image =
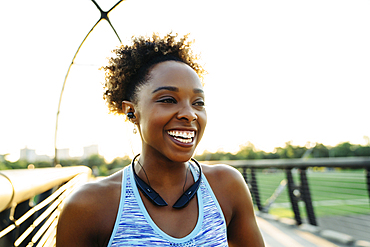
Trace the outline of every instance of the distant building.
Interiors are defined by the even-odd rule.
[[[0,153],[0,162],[3,161],[5,161],[5,155],[1,155]]]
[[[20,150],[20,160],[24,160],[31,163],[33,162],[40,161],[45,161],[49,162],[53,159],[46,155],[37,155],[35,150],[34,149],[30,149],[26,147],[25,148]]]
[[[98,146],[99,145],[89,145],[91,146],[84,147],[84,152],[82,158],[84,159],[89,157],[93,155],[99,155]]]
[[[20,150],[20,160],[25,160],[29,162],[35,162],[36,160],[36,155],[37,157],[35,150],[33,149],[28,149],[26,146],[25,148]]]
[[[69,148],[61,149],[57,149],[57,158],[58,160],[79,159],[85,159],[93,155],[99,155],[98,146],[99,145],[89,145],[91,146],[84,147],[84,152],[82,157],[71,157],[69,152],[70,152]],[[49,162],[53,160],[53,158],[49,156],[45,155],[37,155],[35,150],[24,147],[26,148],[20,150],[20,160],[24,160],[30,163],[36,162],[39,161],[45,161]],[[0,161],[5,158],[4,155],[0,155]]]

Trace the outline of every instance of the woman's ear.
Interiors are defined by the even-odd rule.
[[[136,117],[135,112],[135,107],[133,103],[129,101],[122,101],[122,109],[124,113],[127,117],[128,120],[132,122],[135,122]]]

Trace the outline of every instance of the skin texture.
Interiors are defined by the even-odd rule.
[[[130,120],[137,125],[142,141],[142,152],[138,160],[145,170],[151,185],[170,206],[166,207],[156,207],[141,194],[143,202],[151,217],[158,227],[171,236],[178,238],[188,235],[196,226],[198,215],[198,207],[196,199],[191,200],[188,206],[180,210],[171,208],[183,192],[183,187],[185,182],[185,190],[193,184],[194,180],[187,168],[187,162],[191,157],[205,130],[207,119],[204,103],[204,96],[202,84],[194,70],[184,63],[172,61],[166,61],[156,65],[151,69],[149,80],[139,91],[137,104],[127,101],[122,102],[122,108],[125,113],[133,112],[136,117]],[[122,170],[98,182],[86,184],[70,197],[64,208],[60,217],[57,232],[57,247],[107,246],[115,221],[120,199]],[[203,172],[207,179],[221,207],[226,220],[229,246],[265,246],[255,220],[251,196],[242,176],[236,169],[225,165],[202,165]],[[167,133],[171,130],[184,131],[194,131],[194,136],[190,143],[183,143],[176,140]],[[148,181],[140,166],[136,164],[135,171],[143,180]]]

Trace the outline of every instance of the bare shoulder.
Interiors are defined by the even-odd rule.
[[[207,179],[211,185],[212,186],[217,186],[217,184],[222,184],[223,187],[233,186],[235,190],[234,186],[241,187],[245,188],[245,183],[243,178],[241,174],[238,170],[231,166],[225,164],[221,164],[211,165],[202,164],[203,172]]]
[[[76,210],[83,209],[84,211],[91,212],[105,206],[107,199],[112,199],[109,197],[116,196],[117,188],[120,192],[120,186],[121,184],[120,179],[121,175],[122,174],[118,173],[103,179],[97,181],[89,182],[83,185],[74,192],[67,200],[64,208],[70,210]]]
[[[107,200],[115,197],[120,191],[120,174],[118,173],[111,176],[97,181],[89,182],[83,185],[70,195],[65,204],[63,208],[63,213],[67,211],[70,212],[75,212],[82,211],[86,214],[93,214],[105,207],[109,207]]]
[[[249,196],[249,191],[240,172],[236,169],[228,165],[222,164],[212,165],[208,165],[202,164],[203,172],[207,179],[221,207],[228,225],[232,218],[235,213],[235,209],[240,202],[241,197],[248,200]]]
[[[63,208],[59,219],[57,231],[57,246],[99,246],[104,245],[113,228],[115,219],[118,209],[121,190],[122,171],[115,174],[95,182],[90,182],[83,185],[68,198]],[[102,240],[102,244],[96,244]],[[75,243],[75,245],[70,244]]]
[[[214,164],[210,165],[202,163],[202,167],[205,172],[222,173],[227,173],[234,174],[239,173],[239,171],[233,167],[229,165],[220,163],[221,164]]]

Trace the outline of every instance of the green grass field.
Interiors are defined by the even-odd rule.
[[[307,176],[316,217],[335,215],[346,215],[363,214],[370,215],[370,205],[369,196],[366,183],[366,178],[363,170],[342,171],[337,169],[328,171],[321,169],[307,171]],[[286,178],[285,172],[278,170],[274,172],[257,172],[257,180],[261,202],[264,205],[274,192],[282,180]],[[293,218],[294,216],[291,206],[286,186],[282,192],[277,198],[270,208],[269,213],[277,216]],[[304,203],[300,201],[299,205],[302,218],[306,216],[306,212]],[[293,171],[293,177],[296,185],[300,185],[299,174]]]

